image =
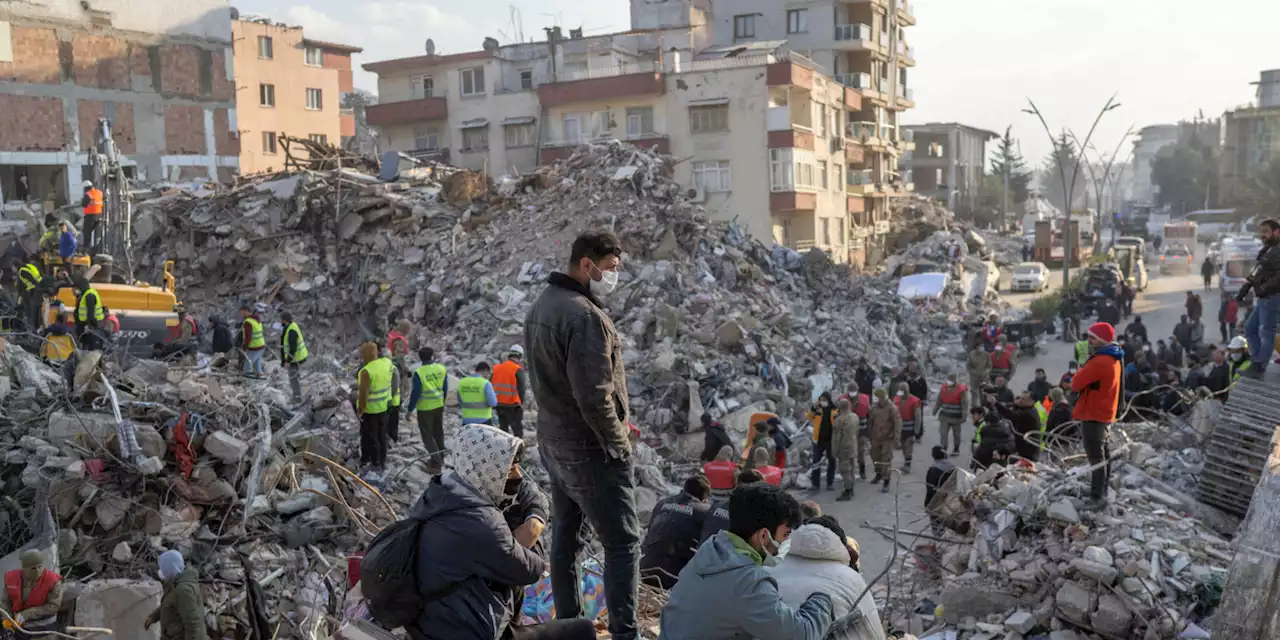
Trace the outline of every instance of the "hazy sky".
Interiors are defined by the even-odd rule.
[[[1217,117],[1225,110],[1251,101],[1260,69],[1280,68],[1280,48],[1276,35],[1280,19],[1279,0],[913,0],[919,24],[906,30],[918,63],[909,79],[918,107],[907,112],[905,122],[956,121],[1001,132],[1011,124],[1026,156],[1036,165],[1048,154],[1049,142],[1035,117],[1021,112],[1031,96],[1055,130],[1068,126],[1082,139],[1098,110],[1114,92],[1122,106],[1106,115],[1094,137],[1094,146],[1109,155],[1127,128],[1194,118],[1201,110],[1206,117]],[[485,35],[507,42],[513,38],[511,6],[521,11],[524,40],[541,35],[544,26],[584,27],[587,34],[624,30],[629,26],[628,0],[374,0],[357,3],[346,0],[231,0],[244,14],[266,14],[279,21],[305,26],[309,36],[364,47],[356,63],[422,54],[426,37],[432,37],[440,54],[479,49]],[[373,75],[357,72],[356,86],[376,91]]]

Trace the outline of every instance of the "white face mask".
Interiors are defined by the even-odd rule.
[[[1239,361],[1243,359],[1243,354],[1237,353],[1232,353],[1231,355],[1230,353],[1230,358],[1234,361]]]
[[[895,394],[897,397],[901,397],[905,395],[905,392],[901,391],[899,391]]]
[[[777,555],[779,547],[770,532],[766,531],[767,540],[763,552],[763,566],[768,567],[773,567],[778,565],[780,561]]]
[[[589,283],[589,291],[594,295],[601,297],[611,294],[616,288],[618,283],[619,275],[616,270],[606,271],[600,270],[597,265],[592,265],[601,275],[601,280],[592,279]]]

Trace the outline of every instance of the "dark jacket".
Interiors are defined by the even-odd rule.
[[[174,578],[163,583],[163,592],[160,608],[160,632],[162,640],[206,640],[208,636],[205,621],[205,607],[203,595],[200,588],[197,569],[188,566],[183,572]]]
[[[1033,379],[1028,385],[1027,390],[1032,394],[1032,399],[1036,402],[1042,402],[1047,398],[1052,386],[1047,378],[1043,380],[1039,379]]]
[[[699,545],[719,531],[727,529],[729,522],[729,502],[726,498],[725,500],[711,502],[708,513],[704,517],[703,526],[699,538]]]
[[[1253,285],[1253,293],[1260,298],[1265,298],[1280,292],[1280,250],[1274,245],[1267,245],[1258,253],[1256,266],[1248,281]]]
[[[723,426],[718,422],[712,422],[711,426],[704,430],[704,448],[701,455],[701,462],[710,462],[715,460],[721,448],[728,445],[734,452],[735,457],[732,459],[736,460],[737,453],[732,440]]]
[[[1027,440],[1026,435],[1038,433],[1040,426],[1039,414],[1034,406],[1022,407],[1013,404],[997,403],[996,409],[1000,416],[1012,423],[1014,441],[1014,445],[1019,456],[1033,461],[1037,459],[1039,451],[1037,440],[1034,435],[1032,441]],[[984,431],[984,443],[987,435]]]
[[[1115,326],[1119,324],[1121,320],[1121,313],[1119,307],[1115,305],[1105,306],[1099,306],[1097,313],[1098,322],[1105,322]]]
[[[1064,425],[1072,421],[1071,410],[1071,405],[1065,399],[1054,404],[1047,417],[1046,422],[1046,431],[1051,434],[1055,434],[1064,430]]]
[[[1230,363],[1224,363],[1222,364],[1214,364],[1207,377],[1202,384],[1210,389],[1210,391],[1219,396],[1229,388],[1231,381],[1231,367]]]
[[[920,399],[922,402],[927,403],[929,394],[929,386],[927,381],[922,375],[918,375],[913,378],[908,376],[907,380],[908,388],[910,394]]]
[[[860,367],[855,370],[854,376],[855,382],[861,394],[870,395],[873,393],[875,380],[877,376],[876,372],[870,367]]]
[[[554,445],[559,442],[595,441],[614,458],[630,457],[629,405],[621,342],[612,322],[597,299],[582,285],[565,274],[553,272],[546,288],[527,313],[523,343],[528,350],[526,357],[534,394],[538,401],[537,430],[540,443]]]
[[[1192,319],[1198,319],[1203,313],[1203,305],[1201,300],[1198,295],[1192,294],[1186,301],[1186,307],[1187,315]]]
[[[949,459],[937,460],[926,472],[926,489],[925,506],[927,508],[938,490],[955,470],[955,466]]]
[[[227,323],[222,318],[216,317],[210,317],[212,328],[211,348],[213,353],[229,353],[234,347],[232,333]]]
[[[701,536],[706,517],[712,508],[710,504],[683,491],[659,502],[653,510],[642,545],[641,572],[657,579],[664,589],[670,589],[676,584],[679,573],[693,556],[702,540]]]
[[[997,402],[1006,403],[1012,403],[1015,398],[1013,391],[1007,386],[1006,386],[993,389],[992,393],[995,397]]]
[[[978,468],[987,468],[995,461],[995,454],[999,453],[1006,457],[1017,453],[1014,437],[1007,421],[996,419],[989,419],[982,429],[981,436],[981,442],[975,449],[973,455],[974,466]]]
[[[452,472],[435,477],[409,515],[426,521],[421,528],[417,570],[418,592],[424,596],[422,613],[406,630],[412,640],[497,640],[516,616],[513,598],[514,588],[536,582],[546,566],[546,559],[533,550],[525,549],[516,542],[502,512]]]
[[[1141,338],[1143,344],[1148,344],[1149,342],[1148,332],[1146,327],[1140,320],[1134,320],[1125,328],[1125,335],[1130,336],[1136,336]]]

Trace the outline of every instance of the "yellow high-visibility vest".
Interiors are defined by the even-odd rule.
[[[79,323],[84,323],[88,321],[88,315],[86,306],[86,302],[91,296],[94,304],[94,320],[98,322],[102,321],[105,316],[98,292],[92,288],[88,288],[81,296],[77,304],[76,316]]]
[[[417,369],[415,373],[419,380],[421,389],[419,399],[415,408],[418,411],[427,411],[441,408],[445,405],[444,388],[447,376],[446,368],[440,364],[424,364]]]
[[[296,322],[293,322],[286,328],[282,338],[284,348],[287,352],[289,341],[288,341],[290,333],[296,334],[297,338],[297,346],[293,353],[289,354],[292,362],[300,363],[306,360],[309,354],[301,331]]]
[[[488,404],[485,388],[488,381],[481,377],[472,376],[464,379],[459,383],[459,395],[461,406],[461,415],[463,419],[475,419],[488,420],[492,418],[493,410]]]
[[[245,320],[249,325],[251,330],[250,340],[247,348],[252,349],[256,349],[265,347],[265,343],[262,324],[254,318],[250,317]]]
[[[370,387],[365,406],[365,413],[372,414],[386,413],[391,398],[392,376],[393,363],[385,358],[377,358],[360,369],[368,375],[370,382]]]

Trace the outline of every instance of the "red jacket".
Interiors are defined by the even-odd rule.
[[[1119,401],[1123,353],[1116,345],[1108,344],[1092,356],[1076,374],[1071,383],[1072,391],[1079,394],[1079,400],[1074,404],[1072,416],[1074,420],[1108,423],[1115,422]]]

